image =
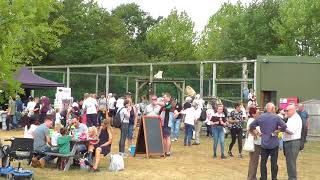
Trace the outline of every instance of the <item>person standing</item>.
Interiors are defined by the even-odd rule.
[[[215,114],[213,108],[212,110],[212,106],[211,104],[207,104],[206,117],[206,121],[205,121],[207,128],[207,135],[205,136],[209,137],[213,137],[212,129],[211,124],[211,119],[214,114]]]
[[[127,98],[130,102],[131,108],[132,106],[130,113],[129,121],[128,132],[128,148],[130,149],[128,149],[131,154],[131,146],[134,145],[134,131],[136,127],[138,119],[138,114],[137,109],[134,105],[131,98]]]
[[[14,128],[14,124],[13,121],[16,110],[16,104],[14,99],[10,96],[9,98],[8,105],[8,114],[6,120],[7,131],[11,130],[10,129],[10,123],[11,123],[13,128]]]
[[[250,107],[249,110],[249,118],[247,123],[248,137],[253,136],[254,136],[254,152],[249,152],[249,159],[250,157],[249,164],[247,180],[257,180],[257,179],[256,175],[259,162],[259,158],[261,150],[261,137],[259,136],[255,136],[249,132],[250,128],[250,124],[255,121],[258,115],[257,109],[254,107]],[[261,127],[257,126],[256,129],[260,135],[261,133],[260,128]]]
[[[283,131],[290,133],[287,129],[287,125],[280,119],[280,117],[275,114],[275,105],[272,103],[267,103],[266,108],[266,113],[264,113],[260,116],[254,121],[250,124],[250,131],[256,136],[261,136],[261,159],[260,166],[261,180],[267,180],[267,162],[270,155],[271,159],[271,168],[272,180],[277,180],[278,168],[277,162],[278,158],[278,154],[279,144],[278,138],[275,132],[279,130],[278,129],[280,126],[280,130]],[[259,133],[256,129],[259,125],[260,127],[261,133]]]
[[[152,95],[151,99],[151,103],[148,105],[146,107],[144,111],[144,114],[148,116],[158,116],[160,112],[161,108],[161,107],[158,102],[157,100],[158,100],[157,96],[156,95]]]
[[[173,122],[172,134],[173,138],[172,136],[172,141],[178,141],[178,139],[180,131],[180,125],[182,117],[182,114],[179,113],[182,111],[182,107],[181,103],[177,102],[177,100],[175,100],[173,104],[175,105],[175,111],[174,115],[175,114]]]
[[[217,113],[214,114],[211,119],[212,131],[214,141],[213,146],[213,158],[217,158],[217,152],[216,154],[217,149],[217,145],[220,144],[221,152],[221,159],[225,159],[226,158],[224,154],[224,136],[225,138],[224,126],[226,126],[227,119],[226,118],[223,112],[223,107],[222,105],[218,105],[217,108]]]
[[[184,121],[185,127],[184,145],[185,146],[191,146],[192,133],[193,131],[194,126],[196,119],[196,115],[195,108],[193,105],[192,107],[188,107],[181,112],[185,115]]]
[[[242,127],[243,117],[243,113],[241,110],[240,104],[238,103],[236,103],[234,107],[235,109],[230,113],[230,117],[228,121],[231,125],[230,131],[232,140],[229,146],[229,150],[228,153],[230,157],[233,157],[232,150],[233,147],[237,139],[238,141],[238,150],[239,154],[238,157],[241,158],[242,158],[242,143],[243,131]]]
[[[288,176],[288,180],[296,180],[297,178],[297,173],[296,162],[300,149],[300,142],[302,126],[302,121],[298,113],[296,113],[296,110],[294,105],[290,105],[286,108],[288,120],[286,124],[287,124],[288,129],[291,133],[290,134],[286,133],[285,132],[283,137],[284,141],[284,153],[286,158],[287,172]]]
[[[21,120],[21,114],[23,111],[23,101],[22,103],[21,99],[19,95],[16,96],[16,102],[15,100],[16,106],[16,110],[13,122],[14,122],[14,126],[17,127],[19,127],[19,124]]]
[[[88,127],[95,126],[97,126],[97,113],[98,105],[96,99],[95,99],[87,93],[84,96],[85,99],[83,103],[83,107],[86,112],[86,116],[87,124]]]
[[[160,115],[162,119],[162,127],[164,146],[165,154],[166,156],[170,156],[171,154],[170,150],[171,146],[171,130],[173,122],[174,114],[174,108],[171,103],[171,97],[169,93],[165,93],[163,97],[164,98],[163,100],[162,107]]]
[[[40,119],[40,122],[43,122],[45,117],[46,117],[47,113],[50,109],[51,108],[50,106],[50,102],[48,97],[43,96],[41,99],[41,107],[39,111],[40,117],[39,115]]]
[[[102,120],[106,118],[107,104],[107,99],[106,99],[104,94],[102,94],[98,101],[98,107],[99,111],[98,112],[98,116],[97,118],[99,126],[101,125]]]
[[[120,114],[120,118],[122,123],[120,128],[121,132],[119,144],[119,151],[123,156],[125,152],[125,144],[128,134],[129,123],[130,113],[132,109],[132,107],[130,101],[131,100],[125,99],[122,105],[122,107],[120,103],[118,105],[118,110]]]
[[[303,105],[302,104],[298,104],[298,113],[300,116],[302,120],[302,129],[301,133],[300,150],[303,151],[304,149],[304,145],[305,145],[308,132],[308,131],[310,128],[310,124],[309,115],[305,110]]]

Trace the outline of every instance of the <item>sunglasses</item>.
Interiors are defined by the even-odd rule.
[[[284,110],[284,112],[288,112],[288,110]]]
[[[158,100],[156,99],[151,99],[154,100]]]

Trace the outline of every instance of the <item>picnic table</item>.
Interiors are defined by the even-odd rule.
[[[90,140],[79,140],[73,139],[72,138],[71,143],[73,143],[73,146],[71,152],[68,154],[63,154],[50,152],[44,153],[47,155],[52,156],[56,156],[61,158],[65,158],[67,159],[67,163],[65,164],[64,171],[68,171],[70,167],[73,163],[73,161],[75,158],[79,158],[77,152],[79,145],[83,144],[87,144]]]

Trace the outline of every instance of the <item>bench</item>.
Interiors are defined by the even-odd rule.
[[[51,152],[45,152],[44,154],[48,156],[51,156],[58,157],[57,166],[58,168],[62,170],[63,169],[64,171],[68,171],[70,167],[73,162],[73,159],[77,157],[77,155],[68,154],[64,154]],[[66,165],[65,163],[66,161]]]

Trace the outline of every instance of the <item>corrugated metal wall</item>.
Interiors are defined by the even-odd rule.
[[[310,128],[308,132],[309,136],[319,136],[320,138],[320,100],[311,100],[309,101],[304,102],[301,104],[304,104],[305,110],[308,112],[310,120]]]

